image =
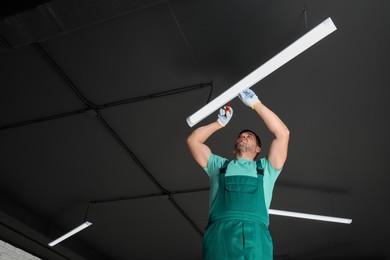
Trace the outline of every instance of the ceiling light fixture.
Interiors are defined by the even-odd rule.
[[[327,19],[308,32],[272,58],[254,71],[238,82],[202,108],[187,118],[187,122],[190,128],[230,101],[236,97],[241,92],[249,88],[289,61],[328,35],[337,29],[331,19],[332,18],[327,18]]]
[[[49,247],[50,245],[51,247],[57,244],[73,235],[77,233],[91,225],[92,225],[92,223],[87,221],[85,222],[79,226],[65,234],[64,235],[49,243]]]
[[[292,217],[299,218],[315,220],[333,222],[347,224],[351,224],[352,220],[352,219],[334,217],[319,215],[303,213],[280,210],[269,209],[269,214]]]

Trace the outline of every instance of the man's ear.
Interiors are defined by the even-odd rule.
[[[261,147],[257,146],[256,148],[256,152],[259,153],[261,152]]]

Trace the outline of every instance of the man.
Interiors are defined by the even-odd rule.
[[[233,114],[233,109],[228,107],[220,109],[217,121],[194,130],[187,140],[188,147],[197,163],[206,171],[210,178],[210,198],[209,221],[203,239],[203,259],[208,260],[229,260],[250,259],[273,260],[272,240],[268,228],[268,212],[271,201],[274,184],[286,160],[289,140],[289,130],[277,115],[260,102],[257,96],[252,90],[248,89],[238,95],[244,104],[255,110],[274,137],[271,143],[268,156],[254,161],[261,149],[261,142],[257,135],[250,130],[244,130],[240,132],[235,143],[234,150],[236,159],[231,161],[213,154],[205,142],[211,135],[228,124]]]

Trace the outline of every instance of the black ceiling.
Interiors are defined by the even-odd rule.
[[[289,157],[275,188],[271,208],[332,216],[353,218],[352,225],[346,225],[270,215],[270,228],[274,243],[274,259],[388,259],[390,198],[388,187],[390,179],[386,163],[389,155],[390,107],[388,100],[390,81],[390,16],[390,2],[385,0],[291,1],[227,1],[217,0],[137,1],[60,0],[56,1],[21,1],[3,5],[0,24],[0,159],[0,239],[17,246],[43,259],[200,259],[202,234],[207,223],[208,197],[208,177],[194,161],[187,150],[185,140],[192,130],[186,123],[186,118],[329,16],[337,27],[336,31],[252,87],[263,102],[281,117],[291,131]],[[232,102],[234,117],[228,126],[207,141],[214,153],[231,158],[234,135],[243,128],[252,128],[259,132],[266,145],[272,138],[256,115],[235,98]],[[85,221],[93,222],[92,226],[54,247],[49,247],[47,243]],[[216,120],[213,114],[198,125]]]

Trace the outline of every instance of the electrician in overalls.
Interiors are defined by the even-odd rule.
[[[268,228],[269,221],[268,212],[270,206],[274,184],[286,160],[289,140],[289,130],[277,115],[260,102],[257,96],[252,90],[248,89],[238,95],[244,104],[255,110],[274,137],[271,143],[268,156],[255,160],[261,149],[261,143],[259,137],[250,130],[242,130],[237,137],[234,148],[235,159],[230,161],[212,153],[210,149],[204,142],[217,131],[226,126],[233,114],[233,108],[221,108],[216,122],[198,128],[187,138],[187,143],[192,154],[197,163],[205,169],[210,179],[210,197],[209,220],[203,239],[203,260],[239,260],[244,259],[255,260],[273,260],[272,240]]]

